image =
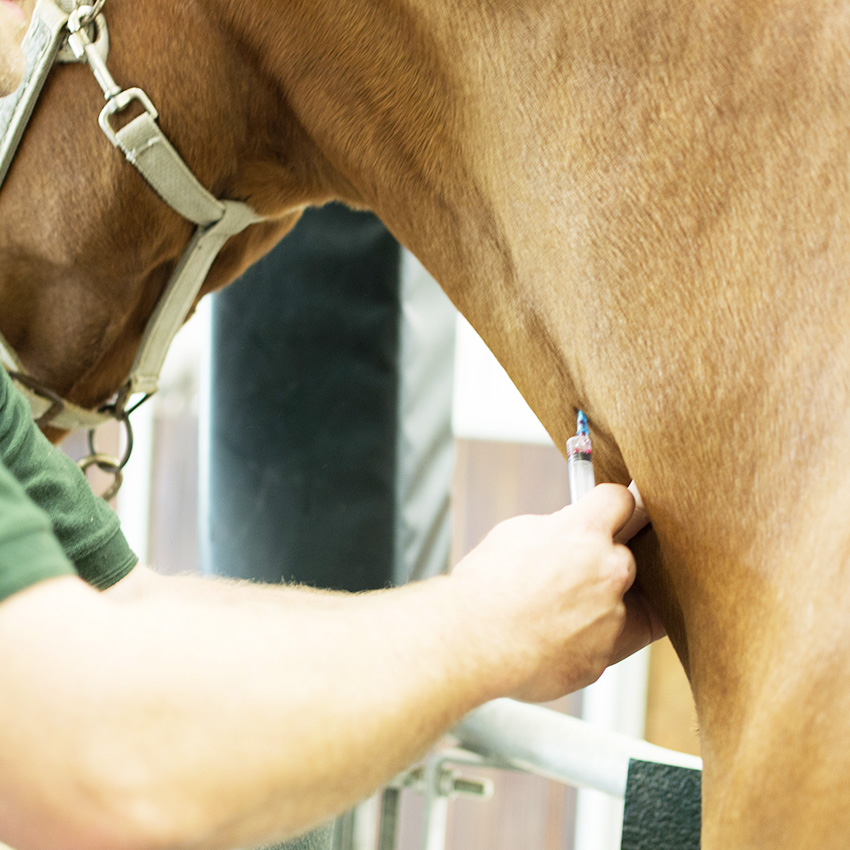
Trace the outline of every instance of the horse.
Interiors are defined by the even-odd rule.
[[[850,6],[837,1],[541,0],[203,0],[109,0],[110,71],[124,85],[141,85],[160,110],[159,123],[204,186],[217,196],[243,200],[265,218],[227,241],[200,294],[223,287],[287,233],[305,207],[334,200],[373,211],[425,265],[499,358],[558,446],[563,447],[581,407],[593,426],[597,479],[638,483],[654,526],[637,544],[640,585],[665,625],[688,675],[697,707],[704,764],[702,846],[707,850],[843,850],[850,842],[850,813],[839,780],[850,772],[850,654],[847,650],[850,541],[850,55]],[[0,196],[0,329],[37,380],[86,408],[100,404],[121,386],[155,302],[191,233],[191,225],[166,206],[102,135],[95,119],[103,97],[87,68],[69,64],[52,72]]]

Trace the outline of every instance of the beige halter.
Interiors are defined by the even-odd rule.
[[[5,178],[48,73],[55,62],[82,61],[90,66],[107,99],[98,119],[105,134],[167,204],[197,227],[149,320],[132,368],[115,400],[97,410],[86,410],[61,398],[31,378],[6,340],[0,334],[0,362],[28,399],[35,419],[60,429],[92,428],[112,418],[126,422],[128,413],[155,392],[166,352],[191,308],[215,258],[227,240],[250,225],[264,220],[242,202],[215,199],[199,182],[157,125],[158,112],[141,88],[121,89],[107,70],[108,32],[102,10],[105,0],[98,0],[94,6],[76,5],[75,0],[38,0],[31,24],[23,44],[26,58],[25,80],[16,92],[0,101],[0,185]],[[113,129],[111,119],[136,101],[145,111],[117,131]],[[131,397],[141,394],[143,398],[131,407]]]

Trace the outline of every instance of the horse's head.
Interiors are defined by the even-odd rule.
[[[0,329],[30,374],[41,384],[87,408],[102,403],[122,386],[156,302],[191,237],[195,226],[168,207],[108,140],[97,123],[104,98],[89,67],[80,64],[54,66],[0,194]],[[108,66],[119,85],[142,87],[159,110],[161,127],[203,185],[217,197],[247,201],[268,220],[232,238],[218,256],[200,295],[227,284],[292,227],[305,203],[329,197],[315,173],[308,176],[298,163],[314,163],[306,134],[286,114],[285,99],[221,33],[214,23],[189,9],[157,2],[149,4],[144,28],[137,25],[132,3],[113,0],[106,7],[111,43]],[[2,29],[12,41],[22,22],[18,7],[10,9],[0,0],[0,12],[12,21]],[[114,118],[119,126],[136,115],[132,106]],[[192,43],[174,35],[180,32],[193,32]],[[25,13],[30,14],[34,0],[26,0]]]

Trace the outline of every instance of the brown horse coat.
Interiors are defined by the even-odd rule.
[[[598,477],[639,483],[658,537],[644,540],[641,581],[662,615],[692,681],[700,719],[705,763],[703,848],[844,850],[850,842],[850,811],[839,782],[850,773],[848,568],[850,564],[850,184],[850,6],[837,0],[732,2],[537,0],[286,0],[108,1],[112,71],[121,84],[142,86],[157,104],[164,129],[207,187],[220,196],[246,200],[274,220],[233,239],[215,266],[208,288],[224,285],[286,232],[304,206],[336,198],[373,209],[431,271],[493,349],[560,446],[571,431],[576,405],[587,410],[597,437]],[[129,366],[145,320],[190,232],[108,144],[95,123],[101,94],[87,69],[68,66],[52,78],[0,199],[0,326],[34,374],[80,403],[93,404],[117,389]]]

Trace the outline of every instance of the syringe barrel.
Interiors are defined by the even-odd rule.
[[[568,455],[568,476],[570,492],[570,500],[573,504],[584,495],[592,490],[595,486],[595,477],[590,453],[576,452]]]

